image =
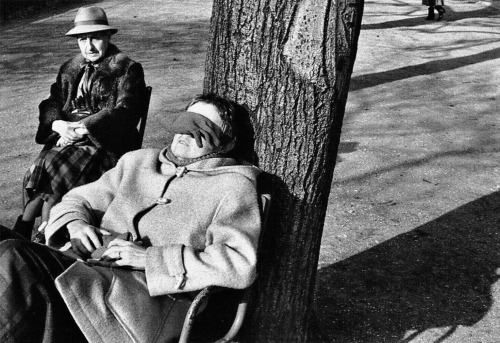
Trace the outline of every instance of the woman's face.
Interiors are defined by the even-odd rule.
[[[95,62],[101,59],[105,54],[109,44],[110,40],[110,36],[108,32],[95,32],[93,33],[78,35],[77,40],[81,53],[85,59],[91,62]]]
[[[196,158],[215,152],[216,147],[208,144],[204,138],[202,138],[203,147],[198,147],[194,138],[187,134],[175,134],[171,146],[171,150],[176,157],[181,159]],[[220,128],[222,125],[222,120],[215,106],[202,102],[198,102],[189,107],[187,110],[193,112],[200,114],[206,117],[216,124]]]

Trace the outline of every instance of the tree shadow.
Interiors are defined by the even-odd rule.
[[[26,0],[22,1],[16,0],[17,1],[2,0],[0,6],[0,25],[3,26],[25,19],[32,20],[59,14],[75,8],[96,4],[104,0]]]
[[[368,250],[319,270],[317,279],[316,312],[323,314],[318,319],[322,332],[330,341],[367,343],[376,342],[408,342],[426,330],[439,327],[449,327],[449,331],[436,341],[440,342],[453,333],[459,325],[470,326],[481,320],[488,311],[493,302],[491,287],[499,278],[496,271],[500,266],[500,233],[498,229],[500,222],[500,192],[496,192],[471,202],[409,232],[402,234]],[[409,337],[404,335],[410,331]]]
[[[500,54],[500,48],[496,48],[490,50],[467,56],[433,61],[399,68],[387,71],[357,76],[351,79],[350,87],[350,91],[354,91],[408,78],[424,75],[428,75],[444,71],[451,70],[495,59],[497,59]]]
[[[388,29],[406,27],[413,27],[432,24],[435,22],[425,20],[426,13],[422,13],[422,17],[415,17],[371,24],[362,24],[362,30],[369,30]],[[499,11],[494,7],[490,5],[490,6],[478,10],[463,12],[455,12],[449,7],[445,6],[446,12],[445,16],[442,22],[452,22],[467,19],[474,19],[472,18],[483,19],[492,16],[497,15]],[[423,9],[428,7],[422,6]]]

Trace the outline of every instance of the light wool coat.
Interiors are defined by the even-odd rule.
[[[243,288],[251,285],[256,276],[257,247],[261,226],[260,211],[255,179],[261,170],[251,165],[237,165],[235,160],[228,158],[212,158],[196,162],[184,168],[177,168],[158,150],[144,149],[125,154],[114,168],[103,175],[98,181],[72,190],[52,209],[49,223],[46,229],[46,239],[49,245],[58,248],[65,242],[65,224],[77,219],[118,234],[130,231],[135,240],[141,240],[148,245],[145,272],[121,269],[89,266],[82,262],[76,262],[56,280],[56,285],[76,321],[90,342],[163,342],[173,334],[161,330],[169,325],[166,321],[180,321],[168,315],[175,297],[176,306],[187,308],[180,295],[172,298],[172,294],[199,290],[208,285],[215,285],[233,288]]]

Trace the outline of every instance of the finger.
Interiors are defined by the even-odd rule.
[[[37,231],[41,232],[40,231],[44,230],[47,225],[47,221],[43,221],[40,225],[37,230]]]
[[[222,135],[222,131],[218,126],[214,124],[215,125],[205,125],[201,130],[206,133],[205,138],[208,136],[212,139],[213,145],[214,143],[216,147],[220,145],[220,138]]]
[[[99,229],[100,233],[103,235],[110,235],[112,234],[108,231],[103,229]]]
[[[122,258],[121,253],[120,247],[114,246],[116,247],[111,247],[105,250],[101,257],[101,259],[108,260],[116,260]]]
[[[124,247],[128,246],[133,245],[133,243],[123,239],[119,238],[114,238],[108,245],[108,247],[113,247],[115,246],[120,247]]]
[[[63,142],[69,142],[73,141],[73,139],[69,134],[65,133],[62,135],[61,136],[62,140],[63,138]]]
[[[63,137],[64,138],[66,139],[66,137],[69,139],[71,139],[76,136],[76,135],[75,131],[71,128],[69,128],[64,132]]]
[[[215,147],[212,139],[212,135],[211,137],[207,132],[201,131],[201,136],[204,138],[205,142],[205,143],[208,147],[213,149]]]
[[[84,252],[86,254],[93,252],[95,249],[90,240],[87,236],[82,236],[79,241],[80,243],[78,246],[78,248]]]
[[[84,230],[90,243],[94,246],[92,247],[98,248],[102,246],[101,239],[99,235],[98,237],[98,231],[92,227],[86,227]]]
[[[202,138],[201,140],[201,135],[200,131],[195,131],[191,134],[193,134],[195,141],[198,147],[201,148],[203,147]]]

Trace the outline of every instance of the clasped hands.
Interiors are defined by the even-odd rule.
[[[136,269],[144,270],[146,263],[146,248],[138,243],[129,241],[119,238],[115,238],[108,244],[107,248],[101,256],[100,261],[107,262],[111,262],[111,266],[128,267],[132,267]],[[81,220],[76,220],[67,224],[71,244],[73,253],[84,259],[89,258],[92,253],[97,249],[103,247],[103,236],[107,236],[112,235],[108,231],[92,226]]]
[[[52,130],[58,133],[60,137],[55,145],[59,147],[73,144],[80,140],[89,133],[87,129],[83,123],[79,122],[70,122],[62,120],[55,120],[52,125]]]

